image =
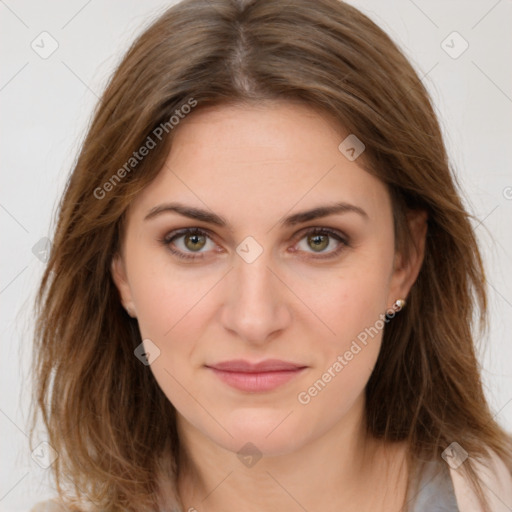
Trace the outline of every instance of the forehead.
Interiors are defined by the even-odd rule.
[[[329,116],[307,106],[293,102],[274,101],[248,105],[227,105],[204,108],[193,112],[178,124],[166,163],[157,177],[141,194],[134,207],[149,210],[157,203],[175,200],[202,208],[206,207],[229,219],[250,220],[257,214],[259,221],[266,217],[275,223],[276,217],[292,210],[300,210],[328,203],[349,202],[366,210],[371,218],[379,209],[390,207],[386,187],[375,177],[367,173],[356,161],[351,161],[337,148],[349,134]]]
[[[213,164],[217,161],[224,163],[231,160],[247,165],[253,162],[257,164],[264,162],[296,161],[309,162],[317,160],[319,151],[338,146],[343,130],[341,126],[337,126],[332,118],[304,104],[288,101],[272,101],[268,100],[260,103],[224,105],[200,109],[184,119],[177,132],[173,143],[174,149],[171,153],[170,163],[179,160],[184,160],[185,152],[196,161],[206,160]],[[218,149],[213,153],[212,148]]]

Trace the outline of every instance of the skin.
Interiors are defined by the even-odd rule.
[[[379,353],[382,330],[307,404],[299,403],[298,394],[309,389],[350,347],[353,340],[410,291],[422,264],[426,226],[423,212],[409,216],[413,248],[408,262],[394,250],[392,205],[385,185],[360,167],[362,158],[350,162],[337,148],[348,133],[320,113],[304,105],[281,101],[252,105],[226,105],[195,111],[179,124],[166,164],[155,180],[131,203],[121,252],[112,259],[112,274],[125,308],[138,319],[142,339],[150,339],[161,352],[149,367],[164,393],[175,406],[184,462],[180,472],[179,490],[185,509],[192,507],[199,511],[252,510],[341,510],[399,510],[405,490],[404,445],[385,445],[367,437],[364,428],[364,390]],[[257,361],[269,358],[298,362],[308,367],[300,375],[274,390],[255,394],[229,387],[204,365],[234,359]],[[285,216],[340,201],[362,208],[366,215],[351,211],[284,227],[278,223]],[[227,221],[225,228],[168,211],[144,220],[154,206],[175,201],[218,214]],[[250,235],[264,250],[256,260],[248,264],[235,250]],[[195,227],[208,230],[210,237],[189,240],[183,235],[167,245],[160,240],[173,231]],[[248,441],[255,445],[263,457],[252,467],[245,466],[236,454]],[[349,241],[342,245],[333,237],[321,237],[320,249],[306,231],[312,227],[331,228]],[[201,260],[180,259],[169,251],[170,246],[190,255],[203,255]]]

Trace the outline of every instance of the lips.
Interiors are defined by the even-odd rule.
[[[220,380],[231,387],[241,391],[252,392],[254,393],[259,392],[271,391],[288,382],[304,371],[307,367],[303,365],[291,362],[274,359],[268,359],[257,363],[253,363],[243,360],[234,360],[217,363],[207,366]]]
[[[287,371],[300,369],[306,366],[276,359],[268,359],[257,363],[253,363],[243,360],[234,360],[217,363],[208,366],[215,369],[225,371],[245,373],[258,373],[278,371]]]

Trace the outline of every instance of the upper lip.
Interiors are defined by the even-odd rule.
[[[294,370],[305,368],[305,365],[295,363],[276,359],[267,359],[257,363],[252,363],[245,360],[238,359],[234,360],[225,361],[213,364],[207,366],[218,370],[234,372],[249,373],[259,373],[264,372]]]

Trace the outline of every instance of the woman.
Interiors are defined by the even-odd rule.
[[[356,511],[496,510],[512,505],[512,440],[494,420],[484,397],[473,346],[472,319],[477,306],[484,321],[486,306],[483,269],[475,237],[455,185],[437,121],[425,89],[409,63],[387,35],[359,11],[337,0],[184,1],[168,10],[136,40],[112,78],[102,98],[63,197],[51,256],[39,290],[36,344],[37,401],[49,433],[49,442],[59,455],[52,466],[63,506],[107,510],[333,510]]]

